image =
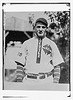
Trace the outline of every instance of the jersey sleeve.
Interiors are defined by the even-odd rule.
[[[21,48],[20,49],[17,54],[15,62],[21,63],[21,64],[25,65],[25,56],[26,58],[25,49],[25,44],[22,44]]]
[[[64,61],[60,52],[56,44],[54,43],[53,42],[52,49],[53,54],[52,55],[53,57],[52,62],[53,60],[53,65],[56,66],[62,63],[64,63]]]

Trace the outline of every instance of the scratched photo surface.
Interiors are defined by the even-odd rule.
[[[21,57],[23,56],[21,52],[20,52],[22,45],[25,41],[30,39],[34,37],[35,37],[34,27],[35,27],[34,23],[37,18],[45,17],[43,18],[47,19],[48,24],[46,32],[47,33],[46,36],[48,38],[56,44],[61,54],[64,61],[64,63],[60,65],[61,70],[60,71],[60,75],[59,84],[70,84],[70,11],[40,11],[36,12],[36,11],[34,12],[4,12],[4,29],[5,29],[3,33],[3,44],[4,42],[3,48],[4,54],[3,52],[4,64],[3,69],[4,80],[3,78],[4,84],[4,89],[10,89],[14,88],[12,86],[14,85],[9,85],[12,87],[10,88],[6,85],[13,83],[11,84],[16,84],[15,87],[16,85],[17,89],[30,90],[28,89],[35,90],[47,90],[48,85],[52,87],[52,83],[51,83],[43,87],[43,86],[44,74],[42,77],[42,73],[40,71],[41,74],[37,75],[38,73],[34,75],[35,77],[34,77],[33,76],[34,73],[31,74],[31,77],[29,72],[28,75],[26,75],[25,70],[27,70],[27,66],[25,69],[24,67],[22,63],[23,68],[20,70],[24,70],[23,74],[22,72],[23,78],[22,76],[22,81],[17,81],[16,76],[17,64],[16,60],[17,58],[18,60],[17,55]],[[48,46],[47,44],[43,46],[43,50],[46,55],[48,55],[50,51],[47,51],[48,49],[51,50],[50,46]],[[37,78],[36,76],[40,77],[40,79],[34,79],[36,77]],[[31,42],[33,46],[35,44]],[[33,80],[29,78],[33,77]],[[35,49],[29,48],[32,50],[34,50]],[[33,56],[32,54],[32,59],[34,59]],[[30,70],[31,72],[32,67],[32,65]],[[42,68],[38,68],[39,70]],[[56,89],[54,88],[52,89],[54,90]],[[35,52],[33,51],[30,53]],[[44,69],[41,70],[45,70],[45,67]],[[24,85],[24,86],[22,85],[23,83]],[[18,84],[19,87],[17,87]],[[41,84],[40,82],[41,79]],[[41,85],[38,84],[40,83]],[[31,80],[31,84],[30,82]],[[27,76],[29,77],[26,77]]]

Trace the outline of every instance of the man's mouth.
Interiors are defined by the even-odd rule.
[[[39,34],[42,34],[42,31],[39,31]]]

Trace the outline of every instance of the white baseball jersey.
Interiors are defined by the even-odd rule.
[[[54,67],[55,66],[62,63],[63,62],[64,62],[62,57],[55,43],[46,37],[42,39],[42,41],[41,43],[39,39],[38,41],[38,38],[34,37],[24,42],[19,53],[18,54],[16,60],[17,61],[25,65],[26,71],[28,73],[34,73],[36,74],[41,73],[50,72]],[[39,49],[38,50],[38,46],[39,44]],[[37,42],[39,41],[39,43]]]

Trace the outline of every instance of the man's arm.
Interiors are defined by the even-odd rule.
[[[53,60],[52,58],[54,68],[54,72],[53,77],[54,75],[54,81],[53,79],[54,83],[59,83],[60,75],[61,70],[61,66],[64,62],[64,61],[60,52],[56,44],[54,42],[52,45],[52,51],[53,55],[52,53],[53,58]]]
[[[20,50],[17,55],[15,62],[17,64],[16,73],[15,71],[16,78],[17,83],[18,82],[22,82],[25,75],[25,71],[26,59],[25,48],[25,44],[23,44]]]
[[[24,65],[16,61],[17,65],[16,74],[16,81],[18,82],[22,82],[25,75],[25,71],[23,70],[25,70]]]
[[[64,62],[54,67],[53,74],[53,82],[55,83],[59,83],[60,78],[61,74],[61,72],[62,66],[63,68],[65,63]]]
[[[16,72],[16,81],[18,82],[22,82],[25,75],[25,70],[26,60],[25,47],[25,43],[24,43],[21,48],[17,55],[16,61],[15,61],[17,65]]]
[[[55,66],[53,76],[53,82],[55,83],[59,83],[60,75],[61,70],[60,65],[56,65],[58,66]]]

